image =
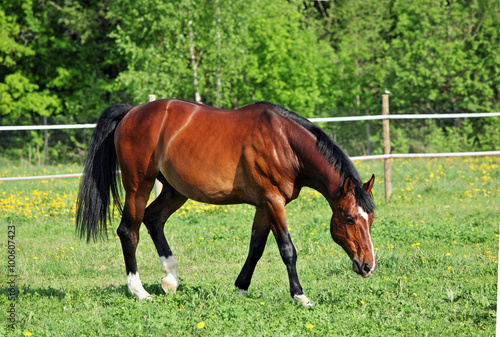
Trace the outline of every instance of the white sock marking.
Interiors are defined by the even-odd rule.
[[[241,296],[248,296],[248,292],[247,290],[239,289],[238,287],[238,295]]]
[[[164,283],[168,284],[170,290],[171,288],[175,292],[179,284],[178,282],[177,267],[177,263],[173,255],[172,255],[167,258],[163,256],[160,257],[161,263],[161,268],[164,273],[166,273],[166,275],[162,280],[162,284]]]
[[[315,303],[311,303],[310,299],[304,294],[300,295],[294,295],[293,299],[298,302],[301,302],[302,306],[305,307],[315,306],[316,305]]]
[[[138,297],[140,299],[145,299],[145,298],[149,299],[151,298],[149,293],[144,289],[138,273],[129,273],[127,276],[127,283],[129,292],[134,296]]]

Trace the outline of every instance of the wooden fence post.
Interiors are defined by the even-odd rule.
[[[47,129],[44,129],[44,144],[45,162],[45,166],[47,166],[49,165],[49,161],[48,144],[48,133]],[[43,122],[44,126],[47,126],[47,117],[45,116],[43,116]]]
[[[388,202],[390,197],[392,193],[391,172],[391,158],[384,158],[384,173],[385,195],[385,201]],[[383,125],[383,139],[384,155],[388,155],[391,153],[390,142],[389,119],[384,119],[382,123]],[[382,94],[382,115],[389,115],[389,99],[388,94]]]
[[[371,155],[370,137],[370,133],[369,120],[366,120],[365,125],[366,123],[366,143],[367,141],[366,151],[367,155]],[[370,113],[368,106],[366,106],[365,111],[365,115],[369,117]]]
[[[157,180],[155,180],[155,186],[154,184],[155,194],[155,198],[156,196],[157,198],[161,191],[163,186],[161,182]],[[150,94],[149,97],[149,102],[156,100],[156,96],[154,94]]]

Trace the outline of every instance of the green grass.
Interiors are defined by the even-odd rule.
[[[109,227],[109,241],[88,244],[77,239],[74,230],[74,205],[79,179],[0,183],[0,221],[2,249],[0,276],[1,336],[142,336],[219,335],[325,336],[454,335],[491,336],[495,334],[500,212],[500,157],[473,158],[422,160],[393,160],[392,165],[393,196],[387,205],[384,201],[381,161],[355,162],[365,181],[374,172],[378,178],[373,191],[377,207],[372,233],[379,265],[372,278],[363,279],[354,273],[347,255],[332,241],[328,229],[331,214],[325,200],[314,191],[305,189],[299,198],[287,207],[288,225],[298,252],[298,274],[306,295],[318,305],[313,308],[302,308],[290,298],[287,275],[272,235],[258,265],[247,297],[238,296],[233,284],[246,257],[254,209],[246,205],[211,207],[190,202],[174,214],[164,230],[179,264],[180,288],[176,294],[164,294],[160,286],[161,272],[157,253],[144,226],[137,254],[140,274],[145,287],[153,296],[152,301],[140,301],[128,295],[124,264],[120,244],[115,232],[118,221]],[[7,325],[8,290],[7,255],[7,226],[16,226],[16,311],[17,327],[12,331]],[[78,167],[56,167],[47,169],[27,168],[5,168],[0,174],[6,176],[78,171]]]

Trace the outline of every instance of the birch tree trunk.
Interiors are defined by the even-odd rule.
[[[199,87],[198,80],[198,75],[197,71],[198,63],[196,57],[195,51],[194,36],[193,28],[192,27],[193,23],[190,19],[188,23],[189,30],[190,52],[191,61],[193,73],[193,85],[195,89],[195,101],[198,103],[202,103]]]
[[[216,107],[221,108],[222,103],[222,99],[221,86],[222,88],[221,79],[221,26],[220,28],[221,20],[221,15],[219,5],[219,0],[215,0],[216,10],[216,25],[217,47],[217,55],[216,86]]]

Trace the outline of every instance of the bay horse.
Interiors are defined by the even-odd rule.
[[[178,287],[177,263],[164,235],[164,225],[168,218],[190,198],[204,203],[219,204],[247,203],[256,207],[248,255],[235,284],[241,295],[247,292],[256,265],[263,253],[269,232],[273,233],[288,273],[291,297],[305,306],[313,305],[305,295],[298,279],[296,268],[297,253],[289,235],[285,215],[285,205],[297,198],[302,187],[307,186],[319,191],[327,200],[333,213],[330,224],[330,232],[333,240],[343,248],[352,261],[353,271],[364,277],[371,276],[377,265],[371,235],[375,207],[371,194],[375,176],[363,184],[353,164],[341,148],[320,128],[301,116],[282,107],[268,102],[260,102],[235,110],[224,110],[182,100],[165,99],[134,106],[120,104],[106,108],[98,121],[92,137],[77,200],[76,225],[79,236],[95,240],[106,236],[107,222],[111,220],[111,195],[123,214],[117,232],[121,242],[126,268],[128,291],[139,299],[150,298],[150,294],[144,289],[139,276],[135,254],[138,243],[141,223],[145,224],[159,254],[162,271],[167,275],[160,280],[164,292],[176,291]],[[147,208],[146,206],[156,178],[164,184],[161,193]],[[119,166],[126,201],[121,205],[117,179]]]

